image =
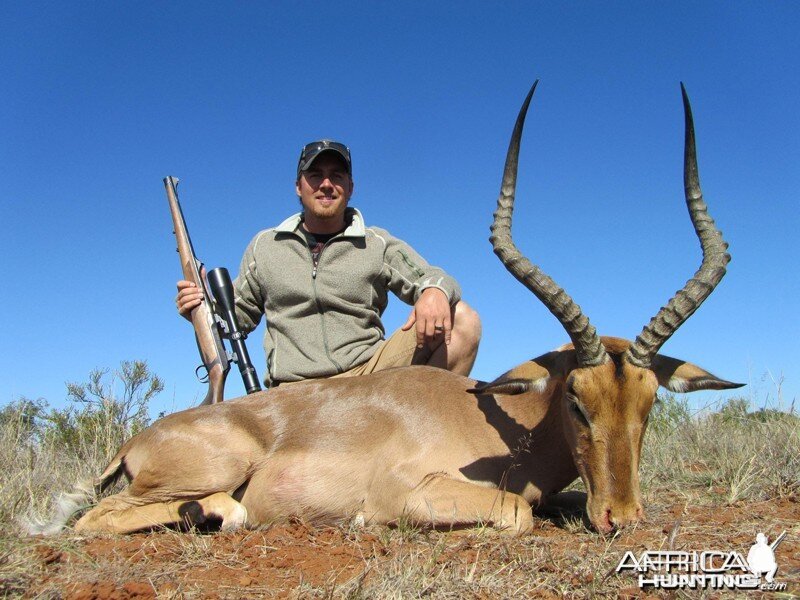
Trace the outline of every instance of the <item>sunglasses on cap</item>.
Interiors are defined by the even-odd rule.
[[[305,145],[302,150],[298,163],[297,175],[299,179],[300,173],[308,169],[319,154],[325,151],[333,151],[340,155],[346,163],[348,174],[352,175],[351,157],[349,148],[345,145],[341,143],[329,140],[319,140]]]

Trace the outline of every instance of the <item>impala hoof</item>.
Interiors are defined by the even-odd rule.
[[[232,531],[244,527],[247,521],[247,510],[242,504],[238,503],[224,518],[220,530],[223,531]]]

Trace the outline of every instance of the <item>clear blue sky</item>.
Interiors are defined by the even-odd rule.
[[[122,359],[145,359],[167,384],[154,409],[173,410],[190,406],[205,394],[193,376],[198,357],[190,326],[176,315],[173,299],[180,271],[161,178],[169,174],[181,177],[181,199],[197,252],[208,266],[227,266],[235,275],[244,247],[258,230],[276,224],[298,208],[292,185],[299,148],[322,136],[343,140],[352,148],[356,191],[352,201],[372,224],[383,226],[456,276],[484,322],[484,337],[474,376],[485,379],[565,342],[567,337],[553,317],[499,265],[486,240],[515,113],[534,78],[541,78],[523,142],[514,236],[519,246],[570,292],[602,333],[632,338],[698,267],[701,253],[685,210],[682,183],[683,120],[678,81],[685,81],[695,112],[702,186],[711,212],[730,244],[733,260],[718,290],[663,348],[663,353],[693,361],[723,377],[752,384],[742,390],[759,404],[777,394],[770,377],[780,379],[786,405],[800,392],[797,249],[800,180],[799,55],[800,4],[793,2],[325,2],[248,3],[5,2],[0,10],[0,253],[2,327],[0,405],[24,396],[64,405],[66,381],[83,381],[95,367],[116,367]],[[391,330],[403,322],[409,309],[396,299],[384,319]],[[262,324],[248,345],[260,374],[263,370]],[[228,396],[243,394],[238,372],[230,373]]]

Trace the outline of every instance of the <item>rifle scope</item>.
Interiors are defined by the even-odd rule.
[[[252,364],[244,341],[247,337],[246,333],[240,331],[237,322],[234,309],[234,297],[232,284],[227,268],[219,267],[207,272],[207,278],[210,289],[228,327],[228,336],[235,356],[234,360],[237,364],[240,371],[247,394],[261,391],[256,371]]]

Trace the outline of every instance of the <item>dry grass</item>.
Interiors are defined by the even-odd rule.
[[[14,543],[15,567],[6,562],[0,570],[0,595],[51,598],[82,594],[103,597],[103,592],[143,586],[164,598],[398,598],[583,598],[637,596],[633,577],[616,575],[613,570],[626,549],[665,546],[669,537],[659,525],[646,525],[631,533],[606,539],[590,532],[568,533],[545,521],[540,531],[521,539],[504,539],[488,531],[453,534],[427,531],[391,536],[384,545],[385,528],[369,528],[354,535],[345,529],[313,530],[299,539],[280,528],[237,534],[202,535],[165,532],[131,538],[94,538],[88,541],[69,536],[34,543],[18,538]],[[677,535],[678,547],[731,547],[731,529],[723,532],[712,523],[687,519]],[[308,566],[310,556],[334,557],[322,571]],[[738,597],[737,592],[710,594],[689,591],[677,597]],[[789,528],[795,537],[800,531],[789,519],[774,519],[768,526]],[[798,574],[778,573],[797,592]],[[335,554],[348,553],[347,560],[336,560]],[[654,597],[674,597],[659,591]]]
[[[4,479],[0,495],[0,516],[5,532],[0,538],[0,597],[118,597],[203,598],[207,597],[386,598],[638,597],[635,578],[612,572],[626,550],[711,548],[746,551],[756,531],[789,532],[780,554],[778,580],[790,583],[790,593],[800,592],[800,428],[797,417],[729,412],[696,419],[672,403],[655,415],[644,446],[641,473],[647,520],[610,538],[588,530],[582,514],[571,513],[538,519],[535,532],[522,538],[505,538],[488,528],[454,532],[427,531],[403,523],[394,528],[312,528],[302,524],[278,525],[260,530],[212,535],[163,531],[148,535],[80,537],[68,533],[50,538],[28,538],[13,532],[18,517],[48,509],[54,491],[66,488],[80,477],[98,473],[107,456],[86,454],[81,462],[60,450],[54,438],[27,439],[24,426],[7,420],[0,424],[0,466]],[[687,590],[676,597],[738,597],[736,592],[713,593]],[[675,597],[659,591],[651,592],[656,597]]]
[[[695,489],[707,489],[709,501],[718,503],[721,497],[727,505],[742,500],[755,501],[800,495],[800,418],[793,414],[773,412],[747,412],[742,400],[732,400],[718,412],[694,418],[687,417],[673,418],[649,431],[643,450],[641,475],[642,487],[645,492],[652,488]],[[667,402],[677,403],[673,398]]]

